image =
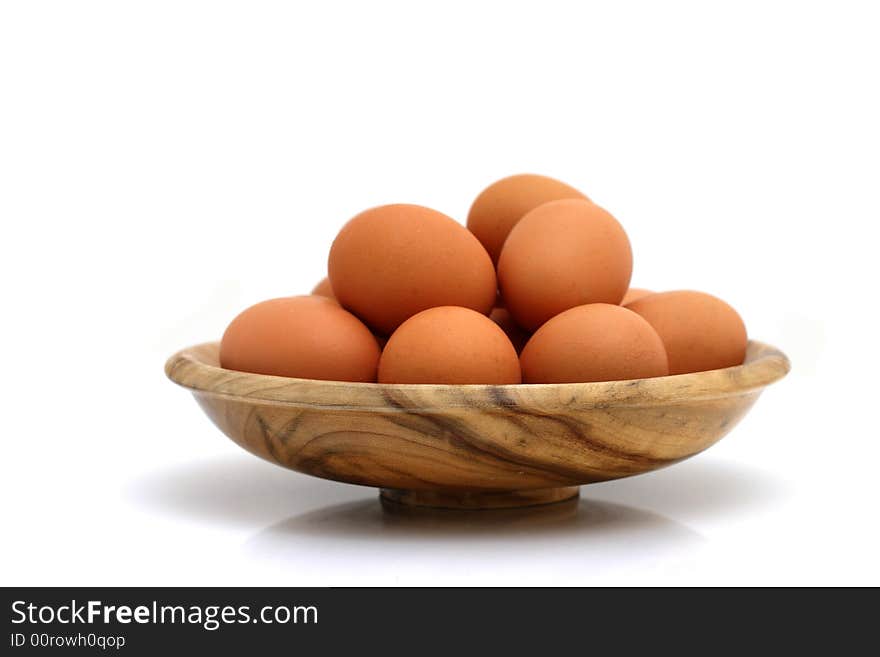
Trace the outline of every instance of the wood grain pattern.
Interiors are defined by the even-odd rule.
[[[391,489],[381,489],[383,504],[389,502],[406,506],[465,509],[499,509],[550,504],[571,500],[579,495],[579,486],[500,492],[489,492],[417,490],[402,491]]]
[[[744,365],[715,371],[631,381],[597,383],[493,386],[363,384],[295,379],[229,371],[218,367],[218,343],[207,343],[177,352],[166,364],[166,373],[173,381],[191,390],[204,411],[225,434],[248,451],[285,467],[319,477],[386,489],[385,496],[402,503],[465,507],[533,504],[571,497],[570,487],[642,473],[669,465],[704,450],[729,432],[757,399],[764,387],[784,376],[789,371],[789,360],[777,349],[752,340]],[[425,491],[431,494],[412,494],[405,491]]]

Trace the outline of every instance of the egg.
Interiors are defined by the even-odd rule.
[[[743,364],[745,358],[748,337],[745,326],[739,314],[725,302],[711,295],[695,291],[673,291],[649,295],[628,304],[627,308],[647,320],[663,340],[668,356],[671,375],[717,369]]]
[[[479,239],[495,262],[498,258],[503,244],[514,225],[528,212],[538,206],[549,201],[568,198],[587,199],[585,195],[571,186],[552,178],[534,174],[520,174],[504,178],[492,184],[481,192],[474,201],[469,211],[467,222],[468,229]]]
[[[607,304],[588,304],[569,309],[549,320],[535,332],[520,355],[524,383],[560,383],[610,381],[654,377],[668,374],[667,358],[662,340],[650,324],[637,314],[619,306]]]
[[[620,303],[621,306],[625,306],[631,302],[654,293],[653,291],[645,289],[630,287],[626,293]]]
[[[319,296],[298,296],[272,299],[247,308],[230,323],[222,338],[220,348],[220,363],[223,368],[255,373],[291,377],[340,381],[375,382],[380,351],[378,343],[368,328],[357,318],[330,299]]]
[[[587,200],[568,199],[548,202],[527,213],[511,231],[503,247],[498,264],[498,281],[506,306],[518,324],[532,332],[552,317],[572,307],[595,303],[619,304],[627,290],[632,272],[632,253],[627,235],[616,219],[602,208]]]
[[[497,305],[490,313],[489,318],[499,326],[505,333],[518,353],[522,350],[528,340],[530,335],[521,328],[514,320],[507,309]]]
[[[381,355],[378,372],[379,383],[482,384],[515,384],[521,381],[520,367],[516,351],[502,329],[485,315],[463,307],[442,306],[422,311],[405,321],[390,337]]]
[[[329,279],[325,277],[312,290],[311,294],[328,298],[337,301],[332,289]],[[387,340],[385,336],[374,332],[374,336],[380,348],[383,348]]]
[[[396,204],[372,208],[351,219],[341,230],[332,245],[328,263],[330,281],[337,300],[377,331],[387,335],[416,313],[432,307],[453,305],[469,308],[486,315],[490,312],[496,297],[497,282],[492,262],[483,246],[465,227],[440,212],[417,205]]]
[[[331,285],[329,279],[325,277],[312,290],[311,294],[330,298],[335,300],[335,296]]]

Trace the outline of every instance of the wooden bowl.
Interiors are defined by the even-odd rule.
[[[652,471],[697,454],[727,434],[751,407],[766,386],[784,376],[791,367],[785,354],[768,345],[751,340],[744,365],[719,370],[639,380],[592,383],[516,385],[412,385],[351,383],[287,378],[225,370],[218,365],[218,343],[206,343],[179,351],[166,362],[168,378],[191,390],[200,406],[223,432],[247,451],[279,465],[317,477],[380,488],[385,502],[451,508],[492,508],[533,505],[567,500],[578,494],[578,486]]]

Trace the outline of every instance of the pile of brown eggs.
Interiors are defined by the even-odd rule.
[[[445,384],[500,384],[582,382],[634,379],[723,368],[743,363],[747,340],[745,326],[736,311],[718,298],[696,291],[653,292],[629,288],[633,256],[627,235],[615,217],[575,189],[554,179],[536,175],[516,175],[492,183],[473,201],[465,227],[438,211],[415,205],[387,205],[366,210],[347,222],[336,238],[329,253],[328,276],[310,295],[272,299],[246,309],[228,326],[219,348],[222,368],[297,378],[363,382]]]

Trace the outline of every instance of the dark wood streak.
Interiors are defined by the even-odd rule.
[[[281,432],[278,433],[278,439],[286,448],[291,438],[296,432],[301,422],[304,412],[300,412],[285,424]]]
[[[669,459],[661,459],[653,458],[641,452],[634,452],[609,445],[600,440],[592,438],[589,434],[591,424],[570,416],[556,416],[542,415],[537,417],[556,423],[566,428],[576,436],[576,440],[584,444],[588,449],[606,456],[617,458],[646,465],[658,465],[666,463]],[[525,412],[522,414],[536,416],[530,412]]]
[[[264,443],[268,452],[277,463],[284,464],[285,460],[275,446],[272,436],[271,429],[264,419],[259,413],[255,413],[254,416],[262,435]]]
[[[308,446],[314,443],[320,444],[325,441],[330,441],[342,432],[327,432],[316,435],[308,440],[302,447],[297,465],[312,474],[326,478],[334,478],[342,476],[350,483],[365,483],[369,485],[369,481],[354,476],[348,471],[343,476],[338,468],[328,467],[328,458],[336,456],[337,452],[330,450],[322,450],[318,456],[302,456]],[[414,474],[395,467],[384,462],[381,467],[390,472],[429,485],[433,483],[428,479],[424,479]],[[357,461],[352,461],[350,452],[339,453],[344,459],[347,466],[357,466]],[[361,438],[368,437],[389,438],[383,434],[359,432]],[[349,437],[352,432],[344,432],[345,437]]]
[[[483,454],[518,468],[525,468],[530,469],[541,468],[546,474],[549,463],[537,463],[510,450],[497,443],[489,443],[461,422],[449,417],[439,417],[422,412],[408,409],[392,396],[387,394],[388,402],[400,409],[408,410],[407,414],[424,420],[434,428],[433,437],[441,437],[460,447]],[[551,469],[567,480],[571,478],[578,478],[582,473],[576,470],[569,471],[554,464]],[[407,426],[404,422],[394,421],[401,426]]]
[[[590,436],[591,424],[570,415],[553,415],[532,410],[518,409],[514,412],[497,414],[502,418],[516,426],[520,431],[528,431],[528,426],[522,421],[521,417],[530,417],[560,425],[578,441],[594,452],[609,456],[649,465],[654,464],[660,465],[666,463],[669,459],[654,459],[643,453],[616,448]],[[516,408],[515,400],[511,397],[500,387],[491,387],[489,392],[498,400],[498,406]],[[638,384],[640,381],[632,381],[629,385]],[[571,399],[564,403],[569,407]]]
[[[490,386],[487,391],[495,405],[505,408],[515,408],[517,404],[516,400],[505,392],[504,388],[500,386]]]

